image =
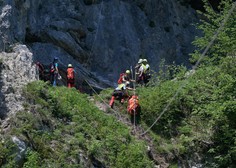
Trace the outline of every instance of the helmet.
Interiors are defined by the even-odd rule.
[[[126,72],[126,74],[130,74],[130,70],[126,70],[125,74]]]
[[[58,60],[58,57],[54,57],[54,60]]]
[[[68,64],[68,67],[73,67],[72,64]]]
[[[130,84],[129,80],[128,82],[127,80],[125,83],[126,86]]]
[[[143,59],[139,59],[138,64],[142,63],[143,61]]]
[[[143,59],[142,63],[143,62],[146,62],[147,64],[147,59]]]
[[[132,98],[134,99],[138,99],[138,96],[137,95],[133,95]]]

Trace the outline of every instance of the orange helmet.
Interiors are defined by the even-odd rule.
[[[132,98],[134,99],[138,99],[138,96],[137,95],[133,95]]]

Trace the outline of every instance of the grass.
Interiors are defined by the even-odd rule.
[[[119,122],[113,117],[105,114],[92,104],[88,99],[86,94],[80,94],[77,90],[64,87],[59,87],[53,88],[43,82],[38,81],[28,84],[24,91],[24,95],[28,100],[29,104],[25,106],[26,110],[16,114],[16,116],[9,121],[12,127],[4,138],[11,143],[10,136],[16,136],[27,144],[28,147],[25,156],[23,167],[27,167],[34,164],[34,167],[45,167],[49,166],[64,167],[86,167],[90,165],[100,164],[106,167],[131,167],[153,167],[153,163],[148,157],[146,153],[146,144],[142,141],[136,140],[130,133],[130,129],[126,126]],[[16,152],[14,149],[0,153],[0,157],[3,161],[0,166],[8,167],[10,162],[16,166],[17,164],[12,163],[15,160],[11,157]],[[6,148],[6,144],[4,143],[0,149]],[[81,158],[87,158],[86,162]]]

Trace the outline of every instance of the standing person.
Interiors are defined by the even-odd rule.
[[[44,80],[45,82],[44,70],[44,66],[38,61],[37,63],[36,61],[36,66],[37,70],[36,68],[38,74],[39,80]]]
[[[123,104],[126,97],[128,97],[128,94],[127,89],[130,90],[134,90],[131,88],[126,86],[130,83],[128,82],[124,83],[119,84],[117,88],[116,87],[112,94],[112,98],[111,96],[110,102],[109,104],[111,108],[113,108],[114,102],[115,100],[119,100],[121,104],[122,103]]]
[[[142,61],[142,65],[140,66],[138,74],[139,74],[138,79],[138,81],[136,81],[142,85],[143,84],[147,84],[149,82],[150,76],[150,66],[147,62],[147,59],[143,59]]]
[[[50,72],[51,76],[51,83],[53,86],[57,86],[57,82],[59,73],[58,66],[58,57],[54,57],[54,59],[52,63],[51,64]]]
[[[142,64],[143,59],[139,59],[138,63],[135,65],[135,79],[138,84],[139,82],[139,70]]]
[[[72,65],[73,64],[68,64],[67,73],[67,86],[68,88],[75,87],[75,74],[74,69]]]
[[[135,73],[138,74],[139,70],[140,66],[141,67],[143,60],[144,59],[139,59],[139,60],[135,67]]]

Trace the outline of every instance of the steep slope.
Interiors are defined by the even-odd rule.
[[[88,101],[87,96],[79,93],[74,89],[70,89],[63,87],[54,88],[43,82],[33,82],[26,87],[24,91],[24,95],[26,99],[25,108],[13,118],[9,119],[10,125],[8,131],[2,130],[0,136],[0,151],[0,166],[25,167],[29,166],[32,167],[92,167],[102,168],[109,167],[146,167],[151,168],[155,166],[153,162],[148,156],[146,144],[144,141],[138,140],[130,134],[130,129],[114,118],[105,114]]]

